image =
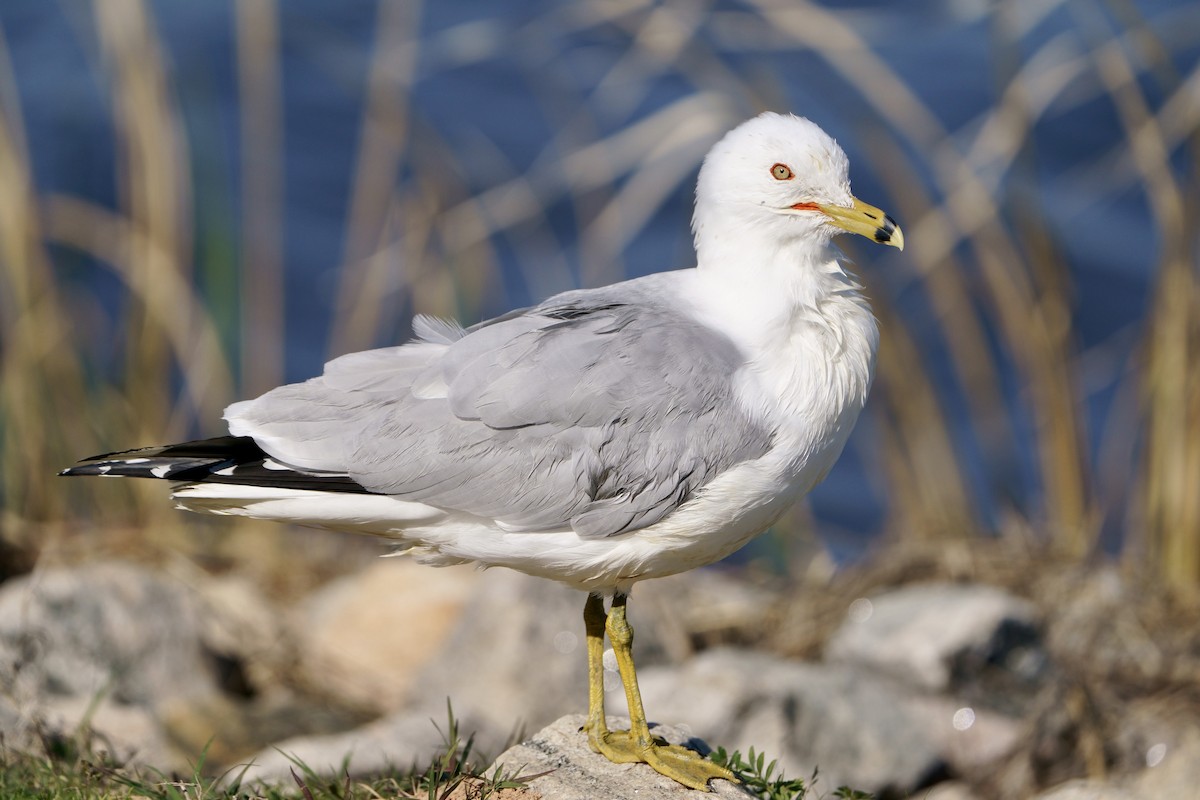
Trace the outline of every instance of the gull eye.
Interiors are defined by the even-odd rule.
[[[772,166],[771,171],[772,176],[777,180],[791,180],[794,176],[792,170],[786,165],[781,163],[777,163]]]

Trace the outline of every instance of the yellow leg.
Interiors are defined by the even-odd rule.
[[[601,740],[608,733],[604,707],[603,656],[606,615],[603,600],[599,595],[589,594],[584,611],[588,664],[589,705],[586,729],[591,749],[595,752],[601,752]]]
[[[589,714],[586,726],[590,747],[615,763],[644,762],[660,773],[694,789],[708,791],[708,781],[714,777],[735,781],[733,773],[687,748],[667,744],[651,736],[644,711],[632,656],[633,630],[626,618],[626,595],[617,594],[614,598],[611,611],[605,620],[602,598],[590,594],[584,613],[587,632],[589,671]],[[603,708],[603,635],[606,630],[611,641],[625,692],[631,723],[631,731],[607,731]]]

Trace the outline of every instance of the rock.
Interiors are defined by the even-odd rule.
[[[584,711],[587,700],[585,640],[582,616],[585,594],[567,587],[503,569],[493,569],[480,574],[475,591],[441,652],[430,662],[411,687],[409,708],[439,720],[444,718],[447,698],[452,700],[455,714],[474,718],[488,731],[509,734],[520,724],[536,730],[569,710]]]
[[[1073,780],[1053,788],[1036,796],[1034,800],[1145,800],[1147,799],[1116,784],[1095,780]]]
[[[176,706],[159,721],[176,750],[194,762],[202,752],[208,767],[216,769],[241,764],[268,745],[285,739],[316,736],[351,730],[367,722],[368,718],[335,706],[313,702],[305,696],[281,690],[249,699],[220,695]]]
[[[640,671],[640,683],[648,717],[676,725],[686,733],[696,732],[728,749],[747,753],[751,746],[777,760],[787,776],[807,778],[818,767],[821,785],[827,792],[842,785],[869,792],[910,792],[928,783],[943,767],[944,755],[926,727],[926,716],[916,710],[903,687],[886,678],[850,666],[799,663],[756,652],[722,649],[705,652],[679,668],[661,667]],[[615,711],[623,707],[623,697],[612,691],[607,704]]]
[[[0,682],[5,688],[0,705],[7,705],[3,735],[8,747],[35,748],[41,735],[73,737],[88,726],[96,735],[95,745],[121,759],[133,759],[169,770],[180,762],[171,756],[159,722],[172,710],[217,694],[213,665],[201,644],[201,606],[187,589],[132,565],[105,562],[84,568],[42,570],[11,580],[0,587]]]
[[[476,570],[464,567],[433,569],[401,557],[382,559],[361,572],[332,582],[307,598],[295,620],[296,649],[300,659],[300,679],[322,693],[354,707],[373,709],[375,713],[403,708],[419,674],[441,650],[455,628],[480,576]]]
[[[476,752],[496,752],[523,729],[539,728],[568,711],[584,711],[587,703],[586,662],[582,612],[585,594],[555,583],[506,570],[435,569],[391,558],[378,568],[331,585],[308,603],[299,619],[311,628],[300,647],[308,680],[357,705],[402,709],[371,725],[345,734],[297,737],[276,745],[303,758],[311,767],[337,767],[353,747],[353,769],[365,772],[385,763],[407,764],[432,754],[443,743],[431,719],[444,728],[448,697],[463,729],[476,732]],[[638,666],[664,662],[675,654],[689,654],[694,636],[720,635],[714,625],[728,625],[762,600],[752,587],[742,592],[731,578],[697,572],[675,585],[640,593],[633,604]],[[290,762],[267,749],[255,756],[255,777],[286,776]],[[414,639],[424,645],[443,643],[436,655],[415,648]],[[441,620],[436,627],[413,630],[422,618]],[[413,666],[423,659],[426,663],[412,676]],[[377,614],[376,605],[392,609]],[[614,672],[610,685],[620,687]]]
[[[49,569],[18,578],[0,586],[0,668],[10,674],[6,684],[19,686],[33,696],[83,697],[110,696],[115,702],[150,708],[215,691],[215,681],[201,645],[198,606],[186,590],[153,574],[129,565],[110,563],[75,569]]]
[[[916,797],[920,800],[979,800],[979,796],[967,785],[958,781],[947,781],[935,785],[926,790],[922,790]]]
[[[519,722],[531,729],[540,728],[569,711],[584,711],[587,700],[585,639],[582,612],[586,595],[562,585],[502,569],[483,572],[458,626],[439,655],[433,659],[410,691],[410,706],[440,717],[446,698],[452,698],[455,711],[483,720],[490,730],[508,732]],[[771,601],[769,592],[714,570],[699,570],[639,585],[630,605],[630,618],[636,630],[635,659],[639,669],[689,658],[697,641],[717,640]],[[619,687],[614,671],[609,681],[610,688]]]
[[[906,587],[853,603],[848,619],[832,637],[824,655],[830,661],[871,667],[928,690],[945,691],[975,679],[985,667],[994,667],[1029,685],[1042,673],[1047,661],[1040,644],[1035,608],[1030,603],[989,586],[934,583]]]
[[[163,770],[185,768],[187,762],[176,753],[162,727],[157,715],[142,707],[104,700],[96,704],[89,698],[77,696],[49,698],[36,710],[36,726],[40,735],[68,738],[83,737],[88,749],[94,752],[106,752],[116,763],[134,763],[151,765]],[[39,749],[26,742],[21,744],[21,749]]]
[[[197,571],[189,582],[203,606],[201,618],[201,635],[205,648],[218,659],[222,687],[237,695],[274,691],[278,687],[281,675],[292,670],[297,660],[297,651],[283,624],[284,615],[263,594],[260,588],[246,577],[234,574],[213,576]]]
[[[348,732],[328,735],[298,737],[278,742],[256,754],[242,777],[244,783],[291,783],[290,771],[298,760],[318,774],[341,775],[344,768],[354,777],[383,773],[392,768],[404,771],[414,766],[422,770],[444,751],[446,722],[443,713],[441,721],[436,721],[423,714],[399,713]],[[460,730],[467,732],[473,729],[469,720],[460,720]],[[229,777],[235,777],[240,770],[234,770]]]
[[[585,736],[580,729],[586,718],[582,715],[570,715],[562,718],[502,754],[483,774],[490,777],[498,767],[507,776],[538,776],[524,784],[521,796],[549,800],[642,800],[646,798],[751,798],[755,796],[740,785],[722,780],[710,781],[711,793],[691,790],[656,772],[644,764],[615,764],[590,750]],[[710,751],[707,745],[680,729],[661,725],[651,725],[652,733],[673,744],[685,745],[706,754]],[[612,728],[628,727],[628,719],[610,718],[609,723]]]

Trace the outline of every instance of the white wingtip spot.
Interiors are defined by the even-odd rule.
[[[170,465],[160,465],[151,468],[150,473],[158,478],[165,478],[170,471]]]

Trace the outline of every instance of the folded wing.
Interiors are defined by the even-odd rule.
[[[492,519],[506,529],[528,531],[572,528],[582,536],[608,536],[639,529],[659,521],[722,472],[769,450],[772,436],[738,407],[731,381],[743,360],[730,340],[649,296],[630,296],[627,288],[623,297],[604,290],[566,293],[533,308],[468,330],[424,321],[418,329],[421,341],[332,360],[320,378],[276,389],[259,398],[231,406],[226,415],[234,435],[251,437],[274,459],[296,469],[345,476],[369,491]]]

